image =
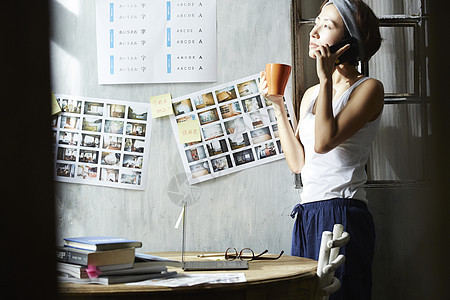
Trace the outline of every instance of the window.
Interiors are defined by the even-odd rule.
[[[368,186],[417,184],[425,182],[427,177],[426,158],[428,153],[427,144],[427,138],[431,132],[428,115],[430,102],[428,71],[427,31],[429,18],[426,0],[365,0],[379,18],[381,35],[383,39],[382,46],[369,62],[360,66],[360,71],[366,75],[376,78],[383,82],[385,89],[385,105],[379,133],[373,145],[367,168],[368,178]],[[318,82],[315,70],[315,62],[308,57],[308,49],[309,33],[314,24],[314,19],[319,12],[321,1],[293,0],[293,50],[295,71],[293,75],[294,87],[294,111],[299,112],[301,98],[305,90]]]

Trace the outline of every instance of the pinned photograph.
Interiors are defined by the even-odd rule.
[[[75,176],[75,165],[73,164],[67,164],[57,163],[56,166],[56,175],[58,176],[72,178]]]
[[[222,126],[219,122],[219,124],[213,124],[202,128],[204,139],[206,141],[224,136],[224,132],[223,131]]]
[[[51,127],[55,129],[57,128],[58,124],[58,115],[56,114],[57,115],[53,115],[51,118]]]
[[[79,114],[81,111],[82,101],[73,99],[62,99],[58,98],[57,100],[61,108],[62,112],[74,113]]]
[[[107,117],[118,118],[124,118],[126,110],[125,112],[126,107],[125,105],[113,104],[108,104],[107,107]]]
[[[126,134],[129,135],[140,136],[144,137],[146,133],[146,124],[142,123],[127,123],[126,128]]]
[[[78,165],[77,170],[77,177],[83,179],[93,180],[97,179],[97,170],[98,168],[96,167],[84,165]]]
[[[73,146],[77,146],[78,144],[79,137],[79,133],[70,132],[60,131],[58,142],[60,144]]]
[[[145,121],[147,120],[149,108],[145,106],[137,105],[130,105],[128,109],[128,114],[127,118],[129,119]]]
[[[105,120],[105,127],[104,132],[107,133],[118,134],[122,134],[123,132],[124,126],[124,122],[122,121],[109,120]]]
[[[216,96],[218,103],[219,103],[235,99],[237,98],[236,93],[234,86],[231,86],[215,91]]]
[[[83,120],[82,126],[82,130],[86,131],[99,132],[101,131],[102,127],[102,119],[88,117],[84,117]]]
[[[65,116],[61,116],[60,124],[60,128],[67,129],[78,129],[79,127],[80,117]]]
[[[283,153],[282,146],[281,148],[281,143],[278,139],[276,142],[277,144],[278,150],[279,148],[279,153]]]
[[[190,166],[190,171],[192,175],[193,178],[195,178],[211,174],[210,168],[209,167],[208,162],[202,162],[204,163],[200,163],[193,165]]]
[[[265,144],[264,144],[255,148],[255,151],[257,159],[261,159],[276,155],[276,152],[274,142],[270,142]]]
[[[105,135],[103,138],[103,147],[104,149],[115,150],[121,150],[122,146],[122,137],[117,136]]]
[[[100,176],[99,180],[105,182],[118,183],[119,181],[119,169],[101,168],[100,171]]]
[[[212,123],[219,120],[219,118],[216,107],[212,109],[208,110],[198,113],[199,120],[201,125]]]
[[[237,86],[240,97],[242,97],[253,94],[258,92],[258,89],[257,84],[255,80],[252,80],[237,84]]]
[[[226,155],[226,156],[218,158],[211,160],[211,164],[213,168],[213,171],[216,172],[222,171],[227,169],[232,168],[232,164],[231,159],[229,155]]]
[[[98,162],[98,151],[91,150],[87,150],[81,149],[83,150],[80,150],[79,158],[79,162],[94,164],[97,164]]]
[[[120,182],[125,184],[134,185],[141,185],[142,174],[141,172],[133,171],[128,171],[124,170],[121,175],[121,179]]]
[[[189,163],[200,160],[206,158],[206,154],[203,146],[200,146],[196,148],[189,149],[185,151],[187,159]]]
[[[102,156],[101,163],[102,165],[115,166],[119,166],[120,160],[120,153],[114,152],[102,152]]]
[[[258,111],[257,111],[249,114],[251,118],[253,129],[259,128],[264,126],[263,118],[260,112]]]
[[[278,125],[279,124],[276,124],[272,125],[272,127],[273,133],[275,138],[279,138]]]
[[[206,107],[215,105],[215,103],[214,98],[212,93],[207,93],[199,96],[193,97],[194,104],[197,110],[200,110]]]
[[[124,151],[131,152],[144,153],[145,149],[145,140],[138,139],[126,138],[125,140],[125,144]]]
[[[264,128],[259,129],[249,132],[251,133],[252,143],[255,144],[272,139],[269,128],[268,127],[264,127]]]
[[[174,115],[177,116],[188,113],[193,111],[191,101],[188,97],[188,99],[182,100],[176,103],[173,103],[173,105]]]
[[[228,138],[230,145],[231,149],[234,150],[245,147],[250,145],[250,143],[247,132],[243,132],[245,133],[238,133],[231,135],[228,136]]]
[[[236,116],[242,114],[242,111],[238,101],[230,103],[220,106],[220,111],[223,119],[224,119]]]
[[[123,167],[129,168],[142,169],[143,161],[143,157],[141,156],[135,155],[125,154],[123,158]]]
[[[76,161],[77,155],[77,149],[75,148],[63,148],[59,147],[57,153],[57,158],[58,160],[71,161]]]
[[[232,120],[228,121],[227,121],[224,123],[226,131],[227,134],[230,135],[237,134],[241,133],[246,132],[246,129],[243,117],[239,117]]]
[[[105,103],[89,102],[85,102],[84,110],[84,114],[89,115],[99,116],[103,116],[104,104]]]
[[[228,152],[227,144],[225,139],[218,140],[216,139],[217,140],[212,140],[210,143],[206,144],[207,150],[210,157],[221,154],[227,152]]]
[[[270,108],[271,109],[267,109],[267,111],[269,116],[269,120],[272,124],[272,122],[276,122],[276,118],[275,114],[274,109]]]
[[[254,157],[253,153],[251,149],[247,149],[240,152],[233,153],[233,158],[234,156],[235,163],[237,166],[249,163],[254,161]]]
[[[178,123],[183,122],[187,120],[195,120],[197,119],[195,115],[196,114],[192,114],[190,115],[184,116],[177,119],[176,122]]]
[[[80,144],[81,146],[86,147],[99,148],[101,136],[100,135],[86,134],[82,134],[82,136]]]
[[[264,107],[263,106],[260,95],[243,100],[242,101],[242,105],[245,113],[256,111]]]

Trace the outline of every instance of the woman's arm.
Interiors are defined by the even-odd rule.
[[[264,72],[261,72],[261,81],[259,87],[262,96],[272,101],[277,121],[279,135],[281,144],[286,160],[291,171],[295,173],[300,173],[304,165],[304,161],[305,159],[303,146],[300,142],[298,135],[298,131],[294,132],[287,117],[283,97],[275,96],[267,96],[267,84]],[[310,99],[310,94],[309,90],[304,94],[303,99]],[[301,106],[303,106],[305,101],[302,101]]]
[[[317,73],[320,84],[319,94],[317,99],[315,113],[315,141],[314,150],[318,153],[327,153],[352,136],[368,122],[376,119],[383,109],[384,101],[384,89],[382,83],[374,79],[369,79],[364,82],[353,91],[346,105],[335,118],[333,114],[332,106],[333,92],[333,80],[332,76],[334,72],[339,72],[335,66],[336,58],[348,49],[348,45],[344,46],[335,53],[331,53],[328,45],[325,46],[321,45],[315,52]]]
[[[315,151],[318,153],[327,153],[352,136],[368,122],[375,120],[382,111],[384,103],[384,89],[382,84],[378,80],[372,79],[368,79],[359,86],[353,91],[347,104],[339,113],[336,117],[333,116],[331,100],[332,98],[331,83],[321,82],[319,95],[317,100],[315,122]]]

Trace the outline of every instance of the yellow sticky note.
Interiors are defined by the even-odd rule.
[[[171,95],[172,94],[163,94],[156,96],[150,97],[150,101],[152,116],[154,118],[156,118],[173,114]]]
[[[199,141],[201,141],[200,130],[199,124],[197,120],[188,120],[181,122],[177,123],[178,127],[179,139],[179,143],[189,143]]]
[[[54,94],[52,92],[51,95],[51,114],[52,116],[56,114],[61,112],[62,111],[60,106]]]

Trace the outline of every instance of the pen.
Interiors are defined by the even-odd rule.
[[[202,254],[198,254],[197,257],[211,257],[222,256],[225,254],[221,253],[204,253]]]

